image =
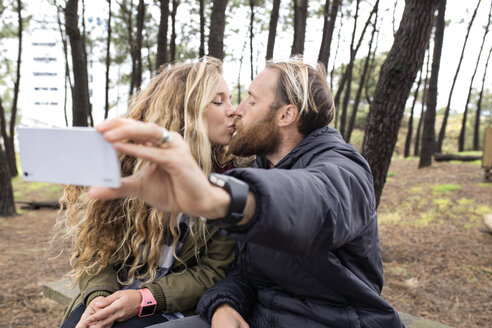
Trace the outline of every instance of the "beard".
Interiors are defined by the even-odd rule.
[[[273,153],[277,150],[280,143],[280,132],[275,120],[275,111],[271,110],[262,122],[250,127],[244,127],[241,121],[241,118],[236,119],[235,124],[236,128],[236,132],[233,136],[229,146],[229,150],[233,155],[247,157],[255,155],[260,156],[265,156]]]

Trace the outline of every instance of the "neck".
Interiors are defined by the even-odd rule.
[[[281,141],[276,151],[272,153],[265,156],[274,166],[283,158],[288,154],[303,140],[304,136],[297,132],[293,133],[288,133],[282,136],[281,137]]]

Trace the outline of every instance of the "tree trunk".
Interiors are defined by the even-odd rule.
[[[485,66],[484,73],[482,79],[482,83],[481,90],[478,97],[476,113],[475,122],[474,134],[473,149],[478,151],[480,149],[479,134],[480,123],[481,109],[482,101],[485,85],[486,76],[489,62],[492,52],[492,46],[489,51]]]
[[[335,50],[335,55],[333,61],[332,69],[331,69],[329,74],[330,76],[330,89],[332,93],[334,91],[333,86],[334,74],[336,67],[336,59],[337,61],[340,46],[341,36],[341,31],[342,29],[341,26],[338,30],[337,37],[337,44]],[[336,110],[335,117],[335,121],[336,123],[336,119],[338,111],[338,110]],[[343,20],[343,12],[341,12],[341,16],[340,20]]]
[[[423,90],[421,106],[421,115],[420,115],[418,124],[416,134],[414,149],[414,156],[420,156],[421,133],[423,124],[423,121],[425,114],[426,103],[428,86],[430,72],[429,68],[430,60],[430,48],[428,48],[427,51],[427,55],[426,74],[424,82],[424,86]]]
[[[133,31],[133,0],[129,0],[130,8],[127,8],[127,2],[119,3],[119,4],[124,16],[126,15],[127,24],[126,28],[127,30],[129,49],[130,47],[131,65],[131,72],[129,93],[129,97],[131,97],[135,91],[136,87],[135,82],[136,81],[135,74],[137,70],[137,64],[136,45],[134,40]]]
[[[199,5],[200,25],[200,40],[199,55],[200,59],[201,57],[205,56],[205,13],[204,15],[205,5],[204,0],[199,0]]]
[[[441,153],[442,151],[442,146],[445,135],[446,126],[449,115],[451,105],[451,101],[454,89],[463,59],[467,42],[469,37],[470,31],[477,13],[479,7],[482,0],[478,0],[478,2],[470,21],[465,38],[462,49],[461,55],[459,61],[448,97],[448,102],[445,111],[443,121],[441,125],[436,147],[436,152]]]
[[[12,185],[8,166],[6,156],[0,144],[0,216],[5,217],[15,215],[16,213],[14,201]]]
[[[78,17],[77,13],[78,9],[78,0],[67,0],[65,11],[65,16],[66,32],[69,38],[71,47],[74,84],[72,95],[73,120],[72,121],[73,126],[88,126],[88,118],[90,111],[90,106],[87,69],[87,63],[85,55],[84,44],[78,25]]]
[[[64,32],[63,27],[60,16],[60,13],[63,9],[59,6],[57,6],[57,18],[58,26],[63,47],[64,56],[65,64],[65,68],[64,91],[64,113],[65,123],[67,127],[69,126],[67,112],[67,111],[68,85],[70,87],[71,92],[73,92],[73,85],[71,80],[69,63],[68,54],[68,47],[66,35]],[[67,87],[67,80],[69,82]]]
[[[406,136],[404,152],[404,158],[410,157],[411,139],[412,141],[413,127],[414,113],[415,107],[418,97],[420,87],[422,80],[422,71],[421,69],[419,79],[415,90],[414,97],[412,104],[408,126],[407,136]]]
[[[208,46],[210,56],[223,60],[224,56],[223,45],[225,25],[225,13],[227,5],[227,0],[213,0],[213,6],[211,15],[209,35]]]
[[[347,141],[345,132],[346,124],[346,120],[348,105],[350,99],[352,82],[353,70],[354,63],[355,59],[354,49],[355,37],[357,26],[358,17],[360,5],[360,0],[356,0],[356,9],[354,18],[353,31],[351,39],[350,48],[350,60],[347,66],[345,83],[346,87],[345,90],[345,94],[343,100],[339,127],[340,133]],[[340,88],[344,88],[342,85]],[[378,2],[377,0],[376,6]],[[372,18],[372,14],[370,17]]]
[[[330,8],[330,0],[326,0],[324,8],[324,19],[322,40],[319,53],[318,61],[322,63],[327,70],[330,55],[331,43],[335,25],[336,20],[341,0],[334,0],[331,6],[331,11]]]
[[[419,168],[430,166],[432,163],[432,157],[435,152],[435,121],[437,98],[437,93],[438,79],[441,57],[445,25],[445,20],[446,0],[439,0],[438,14],[434,42],[433,58],[431,75],[429,85],[427,100],[427,108],[424,119],[421,156],[420,157]]]
[[[250,52],[250,75],[251,81],[252,81],[255,75],[254,73],[254,69],[253,64],[254,64],[253,55],[253,47],[254,31],[253,26],[254,28],[254,12],[256,4],[255,5],[255,0],[249,0],[250,12],[249,36]]]
[[[487,34],[488,34],[489,30],[491,16],[491,12],[489,10],[488,22],[486,26],[481,45],[478,57],[473,74],[471,80],[468,93],[462,120],[462,125],[459,137],[458,144],[458,151],[464,151],[465,145],[466,131],[466,127],[467,117],[471,95],[473,87],[474,80],[477,72],[484,46]],[[491,9],[492,11],[492,6]]]
[[[88,60],[86,43],[87,39],[86,27],[85,10],[85,0],[82,0],[82,15],[81,19],[82,23],[82,37],[83,51],[85,59],[87,69],[86,70],[86,80],[89,81],[88,76],[88,68],[92,66],[93,65],[89,65],[89,61]],[[90,91],[88,93],[88,125],[92,127],[93,125],[94,127],[94,122],[92,112],[92,105],[90,102]],[[90,50],[91,54],[92,52],[92,48]],[[90,90],[89,88],[89,84],[88,86],[88,90]]]
[[[106,62],[105,85],[105,110],[104,119],[108,118],[109,110],[109,76],[111,61],[110,44],[111,46],[111,34],[112,30],[111,23],[112,14],[111,5],[111,0],[108,0],[108,21],[107,26],[108,30],[107,32],[106,55]]]
[[[16,78],[14,84],[14,92],[12,104],[11,115],[9,125],[9,135],[4,137],[5,150],[5,154],[9,169],[10,176],[14,177],[18,175],[14,142],[17,109],[18,101],[19,89],[21,74],[21,63],[22,49],[23,29],[22,6],[21,0],[17,0],[18,29],[17,35],[18,37],[18,54],[17,59]]]
[[[363,142],[362,152],[368,161],[374,175],[374,182],[376,205],[378,205],[386,179],[387,173],[397,138],[406,102],[418,71],[422,64],[432,25],[433,14],[437,1],[407,0],[399,28],[395,36],[394,43],[382,67],[374,98],[371,106]]]
[[[241,71],[244,58],[244,54],[247,43],[247,40],[245,40],[241,51],[241,56],[239,62],[239,66],[237,82],[238,95],[237,100],[237,101],[238,106],[241,102]]]
[[[269,29],[267,48],[266,55],[266,60],[269,60],[273,58],[274,46],[275,45],[276,33],[277,25],[279,16],[280,0],[273,0],[273,5],[270,18]]]
[[[139,90],[141,86],[142,82],[143,67],[142,62],[142,57],[143,35],[143,29],[145,13],[145,9],[144,0],[139,0],[137,12],[137,22],[136,45],[135,51],[136,59],[136,67],[135,78],[134,82],[135,90]]]
[[[158,44],[156,60],[156,70],[163,64],[168,63],[167,42],[168,25],[169,13],[169,0],[160,0],[160,20],[158,36],[157,42]]]
[[[292,48],[291,52],[291,56],[296,55],[302,55],[304,52],[305,35],[307,18],[308,10],[308,0],[294,0],[294,36]]]
[[[349,124],[347,129],[346,138],[347,142],[350,142],[352,132],[354,128],[358,107],[360,102],[366,79],[369,69],[369,65],[371,57],[373,41],[374,41],[374,37],[376,33],[376,26],[378,19],[378,12],[376,12],[375,20],[373,26],[373,33],[371,34],[371,38],[369,44],[368,52],[364,62],[363,70],[362,71],[359,82],[359,87],[357,91],[355,99],[351,116],[349,120]]]
[[[171,30],[170,51],[170,61],[173,62],[176,60],[176,39],[177,35],[176,30],[176,22],[177,10],[179,6],[180,2],[179,0],[173,0],[172,3],[173,5],[171,15],[171,26],[172,30]]]
[[[353,49],[353,43],[351,43],[350,58],[349,65],[348,63],[347,68],[343,74],[336,93],[334,98],[335,106],[339,105],[340,98],[343,91],[345,87],[345,85],[349,85],[350,82],[347,82],[350,76],[350,81],[351,79],[353,63],[364,38],[366,30],[369,25],[373,15],[374,15],[377,10],[379,1],[376,2],[366,22],[362,31],[356,47]],[[345,130],[344,124],[345,126],[345,119],[342,117],[341,121],[343,120],[343,125],[340,121],[340,128],[342,125]],[[354,34],[355,32],[355,25],[354,27]],[[356,3],[359,4],[359,1]],[[342,115],[344,115],[342,111]]]

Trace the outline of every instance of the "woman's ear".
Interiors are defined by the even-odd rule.
[[[293,124],[297,124],[297,120],[299,116],[299,112],[296,106],[295,106],[291,104],[290,104],[282,106],[279,110],[280,119],[279,117],[279,123],[278,123],[280,127],[285,127],[289,126]]]

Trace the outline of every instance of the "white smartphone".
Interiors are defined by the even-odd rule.
[[[62,128],[30,127],[18,126],[17,131],[21,166],[23,179],[29,181],[47,182],[60,184],[90,186],[98,186],[116,188],[121,185],[121,173],[120,164],[117,153],[110,143],[106,141],[102,135],[93,128],[80,127]]]

